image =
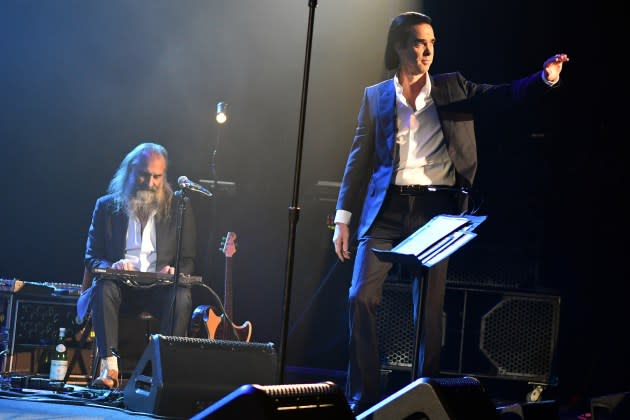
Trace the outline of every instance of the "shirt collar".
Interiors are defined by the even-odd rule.
[[[424,101],[424,99],[430,96],[431,92],[431,78],[427,72],[426,82],[425,84],[419,93],[417,99],[416,97],[416,102],[420,101]],[[402,86],[399,81],[397,73],[395,74],[393,79],[394,79],[395,90],[397,97],[403,97],[402,92]]]

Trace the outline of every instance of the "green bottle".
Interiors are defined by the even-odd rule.
[[[67,349],[64,343],[64,340],[66,329],[62,327],[59,330],[59,335],[56,342],[54,350],[51,355],[50,362],[50,372],[49,379],[56,381],[64,381],[65,379],[68,367],[68,360]]]

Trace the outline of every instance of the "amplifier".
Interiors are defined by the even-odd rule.
[[[0,293],[0,320],[2,327],[1,343],[6,351],[6,355],[2,360],[2,373],[21,373],[28,374],[45,373],[46,368],[41,365],[40,360],[42,355],[51,348],[58,334],[60,327],[66,327],[66,337],[78,337],[81,332],[80,327],[75,323],[76,309],[76,296],[45,296],[25,295],[21,293]],[[91,350],[85,348],[81,353],[81,360],[73,366],[70,377],[88,375],[87,371],[91,365]],[[77,349],[70,347],[68,356],[71,361]]]

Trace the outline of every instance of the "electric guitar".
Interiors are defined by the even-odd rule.
[[[211,305],[199,305],[192,314],[195,334],[198,334],[200,320],[201,318],[209,339],[235,340],[249,342],[252,334],[252,325],[249,321],[245,321],[242,325],[237,325],[232,322],[232,258],[236,251],[236,234],[229,231],[222,241],[222,251],[225,256],[225,269],[223,314]]]

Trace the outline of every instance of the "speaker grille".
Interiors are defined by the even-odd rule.
[[[415,328],[413,324],[413,304],[411,294],[411,288],[409,284],[390,283],[385,286],[382,301],[378,311],[377,320],[377,333],[382,367],[393,369],[409,369],[412,365],[412,357],[415,338]]]
[[[276,398],[283,397],[297,397],[314,396],[340,394],[340,390],[336,384],[327,381],[327,382],[303,384],[283,385],[253,385],[256,387],[264,391],[268,396]]]
[[[153,340],[159,339],[165,345],[172,345],[178,347],[188,347],[204,349],[205,348],[211,348],[215,351],[237,352],[242,351],[249,352],[270,353],[275,353],[274,343],[244,342],[246,341],[217,340],[188,337],[156,335]]]
[[[554,363],[559,326],[560,300],[559,296],[478,289],[467,289],[449,286],[446,291],[444,312],[445,330],[442,352],[442,373],[518,379],[540,382],[552,382]],[[401,283],[386,283],[378,313],[377,324],[381,365],[383,369],[406,370],[411,369],[415,338],[415,328],[413,324],[413,307],[410,284]]]
[[[543,377],[548,374],[554,352],[557,321],[557,306],[553,300],[528,297],[509,297],[500,302],[486,314],[482,317],[481,326],[480,348],[488,358],[496,367],[500,375],[517,376],[538,376]]]
[[[74,321],[75,313],[75,302],[69,302],[65,303],[50,301],[36,301],[22,300],[18,299],[16,302],[17,306],[15,328],[15,344],[22,344],[45,345],[52,343],[58,334],[60,327],[66,327],[66,336],[71,336],[75,334],[76,330]]]

